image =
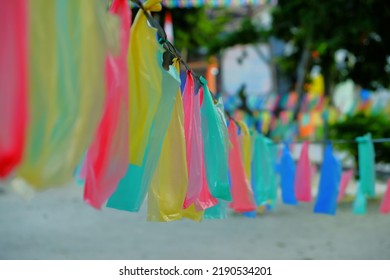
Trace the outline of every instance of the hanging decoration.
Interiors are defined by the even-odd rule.
[[[387,188],[383,197],[382,200],[380,207],[380,213],[385,214],[386,214],[390,213],[390,178],[387,183]]]
[[[332,144],[328,143],[326,148],[321,170],[321,176],[319,186],[319,190],[314,208],[314,212],[323,214],[334,215],[336,214],[337,201],[338,191],[338,187],[340,182],[341,176],[341,166],[339,162],[333,154]]]
[[[232,146],[229,152],[229,166],[230,170],[231,182],[232,202],[230,206],[234,211],[239,212],[248,212],[256,210],[256,205],[254,199],[252,190],[248,180],[246,177],[244,167],[241,158],[242,158],[240,150],[237,132],[237,126],[233,121],[229,121],[229,138],[231,142]]]
[[[366,214],[366,206],[367,204],[366,195],[363,190],[362,186],[360,182],[357,182],[357,189],[355,199],[353,203],[353,213],[356,215],[362,215]]]
[[[298,161],[297,168],[295,176],[294,184],[294,188],[297,201],[304,202],[311,202],[312,197],[311,192],[311,169],[309,157],[309,144],[306,140],[302,146],[300,157]]]
[[[226,125],[226,121],[224,116],[223,107],[221,100],[215,105],[212,99],[211,94],[207,86],[207,81],[202,78],[203,98],[203,103],[201,109],[202,133],[204,145],[205,165],[207,181],[212,195],[216,198],[222,199],[227,201],[231,201],[231,196],[229,187],[228,172],[228,137]]]
[[[24,151],[24,144],[26,135],[27,117],[27,92],[28,86],[27,71],[28,67],[27,54],[28,50],[27,43],[27,27],[28,29],[27,11],[28,7],[27,0],[19,0],[15,1],[3,1],[0,11],[0,25],[2,29],[0,36],[0,132],[0,179],[7,177],[21,161]]]
[[[349,170],[344,172],[343,171],[340,183],[338,196],[337,201],[337,202],[341,202],[344,197],[349,183],[354,174],[353,168]]]
[[[108,207],[137,213],[147,200],[147,221],[165,222],[187,219],[195,221],[227,218],[228,208],[254,219],[258,212],[270,211],[276,207],[280,185],[282,202],[289,205],[313,201],[311,179],[313,175],[309,157],[309,141],[304,142],[296,167],[288,142],[281,147],[263,135],[264,123],[258,122],[255,131],[252,123],[236,119],[224,111],[223,101],[214,97],[205,79],[192,71],[151,14],[162,10],[161,0],[136,1],[140,8],[131,27],[131,15],[127,0],[114,0],[107,13],[101,1],[56,0],[52,1],[34,0],[33,6],[25,0],[5,1],[5,7],[0,13],[0,24],[5,27],[0,36],[0,152],[0,179],[22,180],[36,190],[67,184],[76,173],[84,186],[84,201],[99,210],[106,202]],[[357,143],[359,160],[359,180],[352,208],[354,214],[361,215],[367,212],[368,199],[376,196],[375,157],[374,143],[390,142],[388,138],[374,139],[368,134],[352,140],[328,140],[321,168],[321,177],[314,207],[314,213],[336,215],[337,202],[342,201],[354,173],[352,169],[342,173],[340,164],[333,152],[332,143]],[[285,129],[293,115],[287,110],[282,112],[280,120],[270,117],[267,125],[281,124],[278,129]],[[379,209],[382,214],[390,213],[390,179]],[[320,117],[311,114],[301,114],[301,121],[309,124]],[[185,68],[186,83],[181,94],[180,66]],[[284,100],[287,108],[293,107],[297,98],[296,94]],[[307,108],[315,107],[312,100],[305,100]],[[201,86],[195,93],[195,82]]]
[[[186,84],[183,95],[184,117],[184,122],[186,145],[186,158],[188,174],[188,188],[184,204],[184,208],[188,207],[196,201],[202,189],[202,180],[204,173],[203,151],[200,114],[200,94],[195,95],[194,86],[195,88],[194,80],[191,73],[187,72]]]
[[[127,53],[129,41],[129,31],[131,14],[129,12],[130,9],[126,0],[114,0],[109,11],[110,14],[118,16],[120,21],[120,49],[118,54],[108,54],[106,58],[106,93],[105,104],[102,117],[94,139],[91,143],[84,161],[85,178],[85,183],[84,200],[93,207],[100,209],[115,190],[119,182],[126,172],[128,164],[128,94],[129,90],[128,81]]]
[[[50,1],[38,0],[29,6],[28,24],[29,28],[28,52],[29,108],[29,122],[23,159],[17,171],[17,176],[22,178],[35,189],[40,190],[50,187],[67,183],[71,180],[76,165],[80,161],[92,138],[101,116],[101,112],[105,91],[105,58],[108,46],[106,24],[107,19],[102,2],[97,0],[93,1],[62,0]]]
[[[375,173],[375,152],[370,133],[356,139],[358,143],[359,165],[359,171],[360,181],[363,193],[370,197],[375,197],[375,180],[376,182]]]
[[[285,204],[296,205],[297,202],[294,191],[295,169],[295,164],[293,159],[291,155],[289,147],[285,142],[280,162],[281,189],[282,191],[282,199]]]

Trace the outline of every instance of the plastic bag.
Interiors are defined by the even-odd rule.
[[[321,169],[321,176],[319,185],[319,189],[314,209],[314,213],[319,213],[332,215],[336,214],[337,201],[338,193],[338,187],[340,182],[341,176],[341,165],[338,161],[333,154],[332,148],[331,144],[327,144],[324,157],[323,163]]]
[[[287,142],[284,146],[281,158],[280,168],[281,178],[282,199],[285,204],[293,205],[297,205],[297,202],[294,191],[295,169],[295,164],[290,152]]]
[[[195,221],[200,222],[203,220],[205,211],[198,211],[195,206],[194,203],[187,208],[182,210],[182,214],[183,218],[189,219]]]
[[[201,177],[202,186],[201,187],[201,191],[198,197],[195,202],[195,207],[198,211],[205,210],[214,206],[217,205],[218,201],[217,199],[213,197],[209,189],[209,186],[207,181],[206,174],[205,166],[203,163],[202,167],[203,171]]]
[[[120,20],[120,51],[119,55],[108,54],[106,61],[106,83],[107,91],[103,116],[98,128],[95,138],[90,146],[84,162],[87,166],[85,167],[86,173],[84,195],[84,200],[94,207],[100,209],[102,205],[111,195],[126,172],[128,164],[128,96],[129,93],[127,61],[127,54],[129,39],[129,33],[131,14],[128,4],[126,0],[114,0],[109,11],[112,14],[118,15]]]
[[[345,195],[346,190],[349,183],[352,177],[353,177],[354,172],[351,168],[351,170],[346,171],[342,173],[342,176],[340,182],[339,191],[338,195],[337,202],[341,202]]]
[[[27,0],[16,0],[14,1],[2,1],[2,7],[0,10],[0,24],[1,28],[0,37],[0,135],[0,179],[9,175],[20,162],[22,158],[24,149],[24,143],[26,135],[27,113],[27,90],[28,86],[27,75]]]
[[[389,179],[387,184],[387,188],[385,193],[382,199],[382,201],[380,207],[380,213],[385,214],[386,214],[390,213],[390,179]]]
[[[297,200],[303,202],[311,202],[312,198],[311,189],[311,169],[308,151],[309,150],[309,146],[308,142],[304,142],[302,148],[299,160],[298,161],[295,177],[294,183],[295,195]]]
[[[241,127],[241,132],[239,136],[240,146],[241,147],[242,159],[244,166],[246,176],[249,182],[251,182],[251,160],[252,156],[251,147],[251,136],[248,127],[245,122],[241,121],[239,121],[240,129]]]
[[[232,146],[229,152],[229,164],[231,180],[231,189],[233,201],[229,206],[237,212],[247,212],[251,211],[256,210],[256,205],[254,199],[252,190],[250,185],[246,177],[239,145],[238,137],[237,132],[237,128],[236,124],[232,121],[230,121],[228,129],[230,139]]]
[[[185,116],[184,121],[185,134],[188,175],[188,188],[185,201],[184,202],[184,208],[186,208],[196,201],[202,189],[203,167],[203,146],[201,142],[203,142],[201,129],[200,108],[200,99],[198,93],[195,97],[194,90],[194,81],[191,73],[188,71],[187,76],[186,83],[183,95],[183,103]]]
[[[180,91],[178,92],[172,116],[164,141],[159,162],[153,177],[148,195],[148,213],[147,217],[148,221],[163,221],[167,222],[181,219],[183,205],[187,190],[188,183],[188,179],[186,159],[186,149],[184,131],[184,116]]]
[[[271,169],[270,182],[270,186],[267,205],[269,209],[274,209],[276,205],[277,199],[277,188],[279,179],[278,175],[276,171],[277,167],[278,148],[270,139],[266,138],[265,139],[267,146],[267,152],[270,163]]]
[[[226,121],[223,115],[223,106],[220,100],[216,106],[214,106],[210,91],[207,86],[207,82],[202,78],[203,84],[204,97],[201,109],[202,132],[204,144],[204,150],[206,171],[206,175],[211,194],[216,198],[231,201],[231,196],[229,188],[228,173],[228,149]]]
[[[376,179],[375,168],[375,152],[373,144],[371,138],[371,134],[367,134],[364,136],[356,138],[358,145],[359,171],[361,187],[362,187],[363,193],[370,197],[375,197],[375,183]]]
[[[119,184],[118,187],[108,201],[107,206],[112,208],[134,212],[138,212],[144,200],[149,189],[152,178],[158,164],[165,136],[171,120],[177,94],[180,84],[180,78],[174,66],[170,66],[169,71],[165,71],[161,66],[162,60],[162,54],[156,59],[158,59],[162,76],[160,87],[163,94],[158,105],[156,113],[153,122],[146,149],[142,166],[130,164],[126,175]],[[132,91],[130,95],[134,95]]]
[[[276,199],[275,173],[274,168],[274,163],[270,155],[270,140],[265,137],[261,134],[255,133],[252,138],[253,146],[252,171],[252,187],[256,204],[257,206],[265,205],[271,201]]]
[[[61,0],[53,1],[37,0],[29,5],[29,100],[29,125],[25,153],[17,174],[36,189],[43,189],[50,186],[63,184],[71,180],[75,169],[93,136],[99,120],[100,120],[105,90],[104,65],[108,39],[105,28],[106,20],[103,3],[97,0],[93,1]]]
[[[218,200],[218,203],[214,206],[209,208],[204,211],[204,218],[207,219],[226,219],[227,217],[227,212],[228,202],[227,202],[223,200]]]
[[[129,153],[130,163],[135,165],[142,166],[145,157],[145,153],[150,135],[153,121],[157,112],[163,89],[161,85],[162,77],[162,60],[160,59],[164,50],[162,46],[157,41],[157,34],[156,30],[148,25],[147,18],[140,8],[134,21],[131,31],[131,38],[128,56],[130,93],[129,102]],[[148,11],[156,12],[162,10],[161,0],[149,0],[144,3],[144,8]]]
[[[357,188],[355,198],[353,205],[353,214],[358,215],[362,215],[366,214],[366,207],[367,205],[366,196],[364,193],[361,185],[359,181],[357,184]]]

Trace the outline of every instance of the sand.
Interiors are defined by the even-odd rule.
[[[0,259],[390,259],[390,215],[385,216],[378,213],[379,201],[369,201],[367,216],[353,216],[351,203],[341,203],[335,216],[312,214],[312,204],[302,204],[296,207],[282,205],[280,201],[273,212],[261,215],[256,218],[247,218],[232,212],[227,220],[207,220],[200,223],[189,221],[182,221],[170,223],[150,223],[145,221],[145,208],[139,213],[130,213],[104,208],[101,212],[91,208],[82,201],[82,188],[74,185],[38,193],[34,198],[27,200],[10,190],[7,186],[0,189]]]

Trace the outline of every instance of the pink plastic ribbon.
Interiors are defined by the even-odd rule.
[[[241,155],[240,147],[237,132],[237,128],[236,124],[231,120],[228,128],[230,143],[231,141],[232,146],[229,152],[229,167],[231,180],[231,184],[232,202],[229,206],[237,212],[248,212],[256,210],[256,205],[254,199],[253,192],[249,183],[246,177]]]
[[[23,0],[15,0],[11,1],[1,1],[0,18],[0,24],[1,28],[0,37],[0,178],[3,178],[10,174],[20,161],[23,155],[26,130],[27,116],[27,34],[27,1]]]
[[[188,71],[187,76],[186,83],[183,95],[184,117],[184,124],[186,144],[187,165],[188,173],[188,188],[183,207],[188,208],[191,204],[195,202],[201,192],[204,188],[201,186],[205,183],[202,182],[204,175],[204,170],[202,170],[204,164],[203,153],[203,140],[202,138],[200,110],[200,103],[199,94],[195,96],[194,93],[194,81],[191,73]]]
[[[347,187],[354,173],[353,169],[346,171],[342,173],[342,175],[339,188],[339,192],[337,200],[337,202],[342,202],[340,201],[344,198],[346,191]]]
[[[308,142],[304,142],[303,145],[300,156],[297,166],[295,177],[294,185],[295,191],[295,195],[297,200],[303,202],[311,202],[312,198],[311,189],[311,169],[308,151],[309,147]]]
[[[380,213],[385,214],[386,214],[390,213],[390,179],[388,180],[387,189],[383,197],[380,208]]]
[[[106,93],[105,109],[103,117],[99,125],[96,136],[88,151],[82,172],[82,176],[85,175],[85,183],[84,200],[92,206],[99,209],[111,195],[115,190],[119,182],[126,172],[128,164],[128,96],[129,92],[127,60],[127,53],[129,41],[130,20],[131,18],[129,6],[126,0],[114,0],[109,11],[113,14],[118,15],[120,19],[120,45],[121,47],[119,56],[108,54],[106,60]]]

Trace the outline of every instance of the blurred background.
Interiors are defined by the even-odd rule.
[[[161,13],[156,15],[171,40],[195,72],[205,76],[213,93],[223,98],[226,110],[237,120],[243,120],[251,127],[257,129],[274,141],[294,140],[352,139],[370,132],[373,138],[390,138],[390,34],[387,27],[390,16],[390,2],[383,0],[273,0],[171,1],[167,0]],[[379,214],[378,209],[390,172],[390,143],[377,143],[375,147],[378,197],[368,201],[367,215],[353,216],[351,208],[357,177],[350,182],[346,198],[339,206],[336,217],[312,214],[313,204],[305,204],[294,207],[282,205],[280,201],[273,212],[261,213],[252,219],[232,212],[226,220],[195,222],[146,223],[144,208],[140,213],[128,213],[107,209],[96,211],[82,202],[82,188],[76,184],[35,195],[24,191],[22,196],[5,187],[8,183],[3,181],[0,186],[0,259],[390,259],[390,217]],[[357,144],[341,144],[335,146],[337,156],[341,159],[344,169],[357,169]],[[322,163],[323,148],[321,144],[310,144],[310,160],[318,166]],[[292,145],[295,160],[299,156],[301,145]],[[318,186],[318,173],[313,179],[313,186]]]

